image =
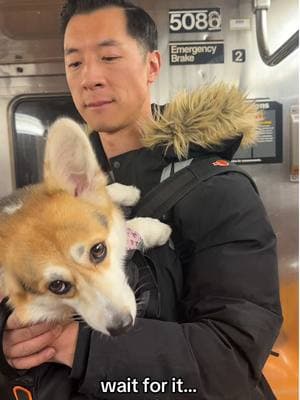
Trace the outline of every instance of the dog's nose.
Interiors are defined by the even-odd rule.
[[[111,336],[117,336],[126,333],[132,328],[133,324],[133,319],[131,315],[127,314],[126,316],[118,318],[114,318],[114,322],[111,326],[107,327],[107,330]]]

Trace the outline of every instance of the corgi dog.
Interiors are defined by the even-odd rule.
[[[133,326],[137,310],[135,296],[127,281],[124,269],[124,261],[126,254],[127,228],[136,231],[141,237],[145,248],[161,245],[168,240],[171,230],[168,226],[153,218],[136,218],[126,222],[118,204],[133,205],[138,201],[139,193],[138,188],[117,184],[107,185],[107,178],[99,166],[87,136],[78,124],[67,118],[58,119],[50,128],[46,145],[44,165],[44,178],[42,183],[20,189],[12,195],[0,200],[0,294],[9,297],[9,304],[14,308],[17,318],[24,324],[51,321],[61,322],[68,321],[75,315],[79,316],[92,328],[105,334],[114,336],[125,332]]]

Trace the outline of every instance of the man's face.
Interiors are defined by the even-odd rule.
[[[110,133],[116,132],[135,124],[142,117],[148,115],[150,106],[150,84],[154,82],[159,70],[159,56],[157,52],[145,54],[138,42],[128,34],[126,26],[126,17],[123,9],[112,7],[95,11],[89,14],[76,15],[72,17],[67,26],[64,41],[66,77],[76,107],[86,122],[95,130]]]

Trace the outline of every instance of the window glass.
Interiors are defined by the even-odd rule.
[[[77,111],[70,96],[52,96],[50,97],[33,97],[19,100],[14,106],[13,111],[13,143],[15,166],[15,171],[16,187],[19,188],[29,184],[40,182],[42,180],[44,152],[47,134],[49,126],[59,117],[66,116],[71,118],[83,124],[83,120]]]

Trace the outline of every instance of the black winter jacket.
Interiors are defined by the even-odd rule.
[[[201,400],[247,400],[274,399],[272,393],[261,373],[279,331],[282,321],[279,297],[276,249],[276,239],[261,201],[247,178],[240,174],[230,173],[210,178],[177,203],[172,212],[173,238],[177,255],[181,261],[181,268],[176,268],[177,263],[165,264],[163,250],[152,251],[151,255],[158,269],[162,270],[159,284],[164,291],[161,295],[162,309],[174,295],[168,296],[167,289],[176,294],[176,304],[172,305],[179,311],[175,320],[138,318],[134,329],[124,336],[110,338],[81,326],[74,363],[72,370],[58,365],[45,365],[38,368],[39,382],[50,390],[56,388],[56,399],[121,399],[152,400],[156,399]],[[160,138],[166,147],[156,146],[154,150],[146,148],[128,152],[109,161],[116,182],[135,185],[141,189],[143,195],[159,182],[162,170],[168,163],[178,159],[186,149],[173,142],[169,143]],[[206,157],[210,154],[217,154],[228,159],[240,138],[240,129],[247,130],[246,126],[228,126],[226,122],[224,132],[217,144],[206,146],[191,139],[184,158]],[[108,165],[102,154],[98,134],[94,133],[91,138],[99,159],[104,167]],[[244,122],[248,111],[242,110],[240,105],[237,111],[231,108],[230,118],[234,125],[239,117]],[[224,104],[236,105],[234,95],[230,92],[224,99]],[[115,381],[115,391],[105,392],[103,384]],[[213,108],[213,123],[222,112]],[[207,101],[210,93],[206,92],[204,96]],[[172,136],[177,128],[172,125]],[[231,134],[233,129],[236,133],[235,139]]]

